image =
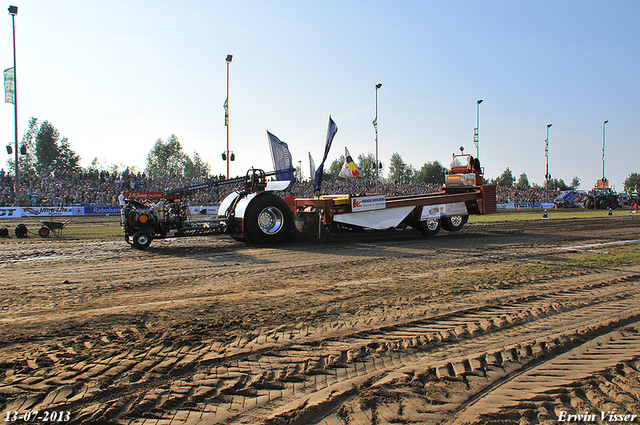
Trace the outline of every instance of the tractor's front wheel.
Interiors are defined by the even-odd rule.
[[[136,232],[133,236],[133,247],[140,250],[145,250],[150,244],[152,240],[151,235],[147,231],[141,230]]]

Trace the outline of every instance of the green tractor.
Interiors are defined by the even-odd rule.
[[[615,191],[609,188],[594,188],[587,193],[584,203],[586,209],[606,209],[610,208],[613,209],[617,208],[619,204],[618,195]]]

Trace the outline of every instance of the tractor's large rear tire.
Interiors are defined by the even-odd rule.
[[[133,247],[140,250],[146,250],[151,243],[152,239],[150,233],[144,230],[139,230],[133,235],[133,239],[132,241]]]
[[[607,199],[601,198],[603,199],[599,199],[597,203],[597,207],[600,209],[606,209],[609,207],[609,203]]]
[[[460,215],[456,216],[453,216],[442,219],[442,226],[445,230],[454,232],[461,230],[465,223],[467,222],[468,216],[464,215],[465,216]]]
[[[257,244],[278,243],[286,241],[290,236],[294,228],[294,219],[293,214],[286,202],[282,198],[270,193],[264,193],[257,196],[251,201],[246,209],[244,217],[244,235],[248,242]]]
[[[588,209],[594,209],[595,205],[594,200],[589,198],[590,199],[586,199],[585,204],[585,208]]]

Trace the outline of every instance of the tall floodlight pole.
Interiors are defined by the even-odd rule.
[[[602,184],[604,188],[605,180],[605,125],[610,121],[606,119],[603,123],[603,128],[602,135],[603,133],[602,153]]]
[[[376,111],[375,118],[373,122],[374,127],[375,131],[375,137],[376,147],[375,158],[376,180],[376,192],[379,187],[379,171],[380,165],[379,167],[378,150],[378,131],[377,127],[378,111],[378,89],[382,86],[381,82],[375,85],[376,93],[375,103]]]
[[[548,157],[549,137],[549,128],[553,125],[548,123],[547,128],[547,136],[545,142],[546,142],[545,151],[546,163],[545,184],[545,189],[549,190],[548,189],[549,175],[548,161]]]
[[[15,27],[15,17],[18,12],[18,6],[9,6],[8,10],[10,15],[12,16],[13,36],[13,55],[14,59],[13,68],[13,92],[14,114],[15,136],[15,165],[14,188],[15,206],[19,207],[20,190],[19,179],[19,167],[18,144],[18,124],[17,101],[17,84],[16,61]]]
[[[232,60],[233,55],[229,55],[226,57],[227,71],[227,97],[225,103],[225,125],[227,128],[227,134],[226,155],[222,155],[226,161],[227,171],[227,180],[230,176],[229,165],[230,160],[229,143],[229,114],[228,110],[229,94],[229,66]]]
[[[484,101],[481,99],[477,101],[477,124],[475,129],[474,130],[474,143],[476,147],[476,158],[479,158],[479,105]]]

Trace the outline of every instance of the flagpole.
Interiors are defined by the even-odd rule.
[[[18,140],[18,123],[17,100],[17,84],[16,61],[15,27],[15,16],[18,12],[18,6],[11,6],[7,9],[12,17],[13,35],[13,50],[14,64],[13,68],[14,74],[14,78],[13,82],[14,86],[14,108],[15,142],[15,169],[14,186],[15,206],[20,207],[20,195],[19,172]]]

